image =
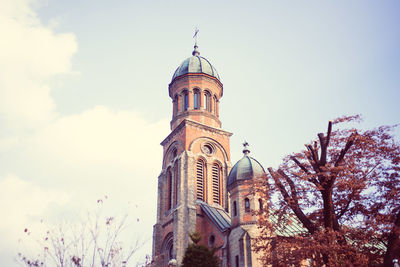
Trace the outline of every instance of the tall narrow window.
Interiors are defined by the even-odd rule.
[[[237,216],[237,206],[236,201],[234,201],[232,207],[233,216]]]
[[[199,109],[200,107],[200,91],[197,89],[195,89],[194,92],[194,109]]]
[[[259,210],[262,211],[263,211],[263,202],[261,198],[258,200],[259,204]]]
[[[235,257],[235,267],[239,267],[239,257],[237,254]]]
[[[189,96],[188,91],[184,91],[184,99],[183,103],[184,101],[183,105],[184,104],[183,108],[185,111],[188,110],[189,104]]]
[[[170,210],[172,206],[172,174],[170,169],[168,169],[167,174],[167,203],[167,210]]]
[[[178,95],[175,95],[174,100],[174,114],[177,114],[179,111],[179,99]]]
[[[207,111],[211,112],[211,94],[207,91],[205,91],[204,94],[204,104],[205,108]]]
[[[178,166],[177,162],[175,162],[174,169],[174,206],[178,205],[177,204],[178,198]]]
[[[250,212],[250,202],[248,198],[245,198],[245,204],[244,202],[245,206],[245,212]]]
[[[204,200],[204,194],[205,190],[204,186],[205,174],[204,162],[202,160],[198,160],[196,166],[196,189],[196,198],[200,200]]]
[[[213,199],[213,203],[220,204],[220,168],[218,164],[213,164],[212,171],[212,183]]]
[[[216,116],[217,112],[217,98],[214,94],[213,101],[213,112]]]

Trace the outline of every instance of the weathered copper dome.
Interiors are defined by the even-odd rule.
[[[248,180],[261,176],[265,174],[265,171],[261,164],[255,159],[247,155],[251,152],[247,149],[246,145],[243,151],[244,155],[242,159],[241,159],[234,165],[229,174],[228,179],[227,185],[228,187],[238,181],[243,180]]]
[[[192,54],[193,56],[190,57],[183,61],[180,66],[176,69],[172,78],[172,81],[177,77],[190,73],[202,73],[207,74],[216,78],[220,81],[220,78],[217,71],[206,58],[200,56],[200,53],[197,49],[197,45],[195,45],[194,50]]]

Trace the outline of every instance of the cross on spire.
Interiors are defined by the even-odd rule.
[[[249,145],[247,141],[244,141],[243,146],[244,147],[243,152],[246,157],[250,152],[250,150],[248,148]]]
[[[197,56],[201,54],[200,53],[198,50],[197,41],[197,35],[199,31],[198,27],[195,28],[195,32],[193,36],[193,37],[195,40],[194,50],[193,50],[192,54],[193,56]]]
[[[197,44],[197,35],[199,31],[198,26],[197,28],[196,26],[195,31],[193,38],[195,39],[195,47]]]

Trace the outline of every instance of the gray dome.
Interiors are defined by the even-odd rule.
[[[172,81],[177,77],[190,73],[202,73],[207,74],[216,78],[220,81],[220,78],[216,70],[207,59],[198,55],[197,53],[193,53],[196,54],[192,56],[183,61],[181,65],[177,68],[172,78]]]
[[[264,174],[265,173],[264,169],[260,163],[258,161],[251,157],[247,156],[246,152],[242,159],[239,160],[234,166],[229,173],[227,185],[228,187],[237,181],[242,180],[249,180],[256,176],[259,176]]]

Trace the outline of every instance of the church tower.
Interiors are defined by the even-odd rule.
[[[176,70],[169,85],[169,95],[172,100],[172,119],[170,124],[171,132],[161,143],[163,147],[163,155],[162,170],[158,178],[157,220],[153,230],[153,258],[156,266],[168,266],[168,261],[175,259],[179,265],[183,258],[185,250],[189,243],[189,233],[197,231],[202,234],[202,244],[218,247],[221,260],[225,257],[227,240],[230,224],[228,212],[229,201],[227,193],[227,178],[231,168],[229,139],[232,134],[222,129],[219,117],[219,106],[223,93],[223,86],[216,70],[206,58],[200,56],[196,43],[192,56],[183,61]]]

